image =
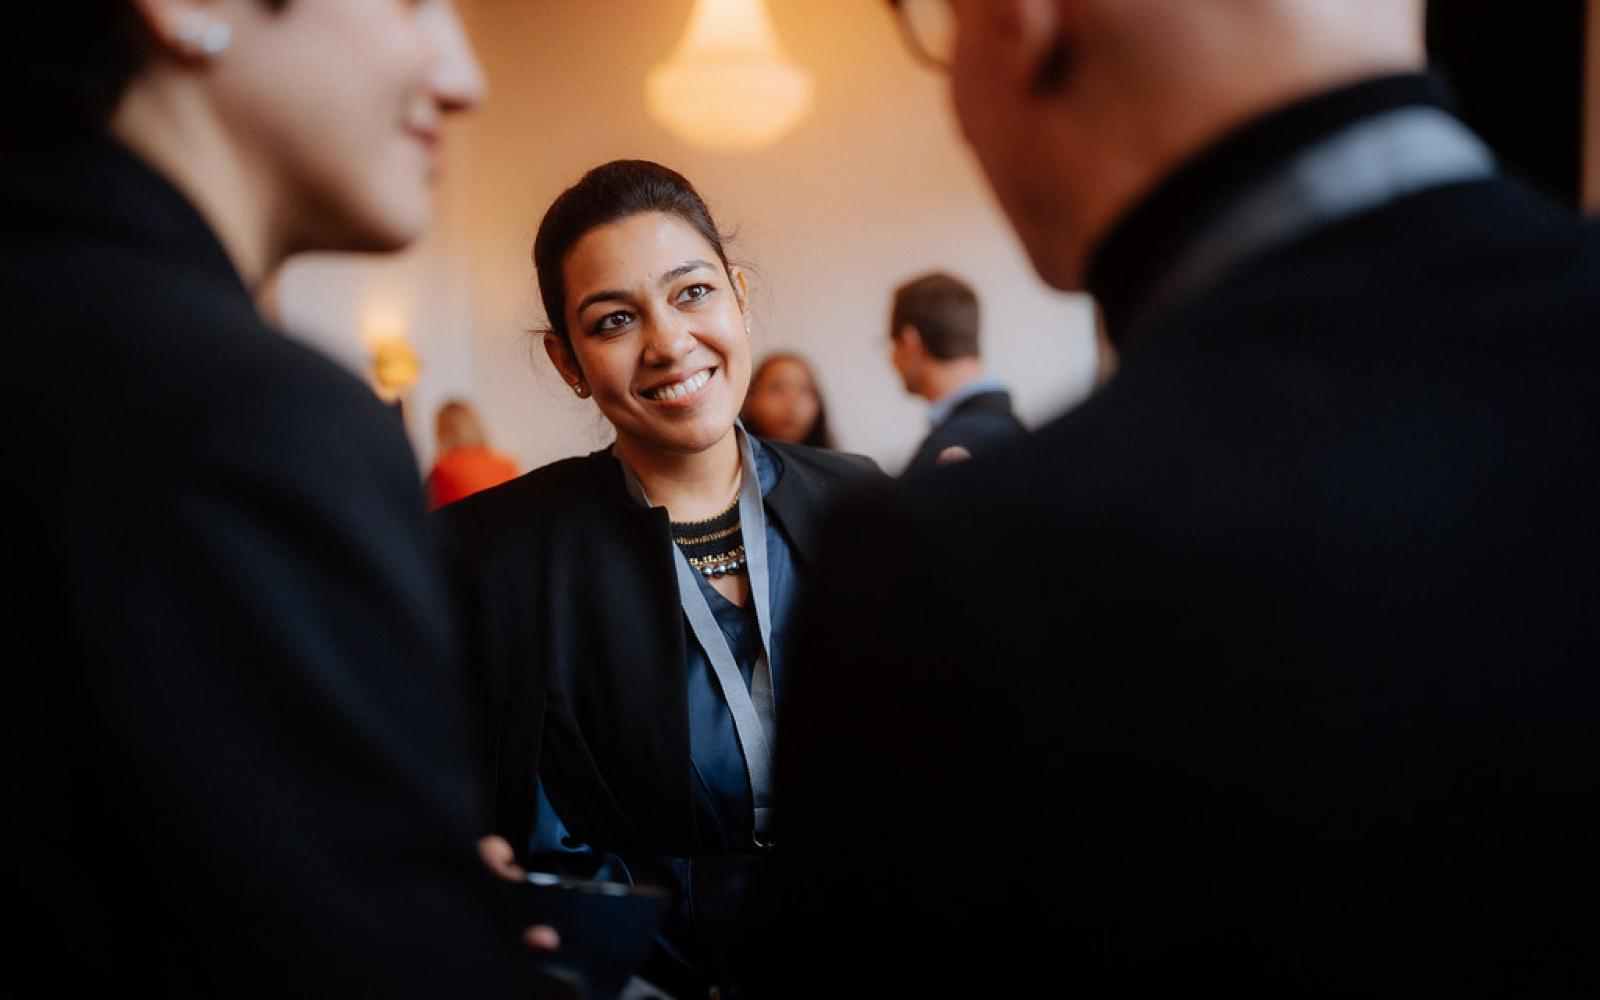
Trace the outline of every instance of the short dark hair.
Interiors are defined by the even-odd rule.
[[[976,293],[966,283],[946,273],[934,272],[914,279],[900,286],[895,292],[891,318],[891,336],[898,337],[905,326],[916,328],[928,353],[937,359],[946,360],[979,356],[980,307]]]
[[[688,223],[712,246],[725,271],[732,272],[724,248],[724,239],[703,199],[684,176],[658,163],[640,160],[618,160],[592,169],[554,201],[541,222],[532,251],[542,301],[551,332],[565,341],[570,340],[565,314],[567,299],[563,267],[566,256],[580,239],[592,230],[638,214],[658,212],[674,215]]]
[[[0,68],[0,82],[8,94],[24,95],[5,127],[20,137],[67,136],[87,130],[104,131],[127,88],[149,58],[152,45],[148,30],[130,0],[58,0],[30,8],[25,42]],[[267,6],[280,11],[290,0],[262,0]]]

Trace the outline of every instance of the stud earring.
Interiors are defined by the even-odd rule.
[[[581,399],[588,398],[590,394],[587,387],[580,383],[573,383],[572,388],[576,396]]]
[[[209,58],[215,58],[223,53],[230,47],[232,38],[232,28],[228,23],[216,20],[195,18],[184,23],[176,33],[177,40],[192,53]]]

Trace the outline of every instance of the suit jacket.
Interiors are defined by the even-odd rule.
[[[977,394],[961,402],[921,443],[905,470],[907,474],[924,472],[938,466],[937,457],[948,448],[958,446],[964,448],[974,456],[985,453],[1026,432],[1013,410],[1010,392],[997,390]]]
[[[494,807],[494,828],[520,848],[527,843],[535,817],[534,786],[541,777],[554,807],[577,840],[620,855],[695,855],[700,844],[693,798],[686,671],[686,629],[678,593],[668,518],[664,508],[643,508],[626,491],[620,463],[604,451],[552,464],[440,510],[454,554],[456,575],[482,709],[480,754]],[[766,496],[767,508],[786,538],[802,574],[809,577],[822,516],[847,489],[879,476],[871,461],[820,449],[763,441],[782,460],[782,477]]]
[[[452,616],[426,526],[416,466],[397,421],[361,383],[318,354],[266,327],[223,249],[196,211],[163,179],[111,142],[82,140],[68,149],[8,153],[0,170],[0,308],[11,334],[0,399],[7,428],[3,498],[11,571],[23,594],[4,605],[8,640],[6,909],[13,939],[1,976],[7,995],[47,981],[50,995],[142,986],[164,995],[437,995],[470,985],[474,993],[526,993],[514,928],[491,918],[493,886],[473,848],[483,820],[469,775]]]
[[[1093,995],[1161,996],[1220,984],[1230,995],[1576,995],[1595,992],[1593,810],[1600,784],[1591,746],[1600,713],[1600,531],[1600,233],[1510,180],[1436,186],[1326,225],[1235,267],[1126,347],[1121,372],[1099,394],[1021,445],[847,507],[825,533],[814,605],[804,609],[777,774],[790,898],[783,945],[828,961],[789,964],[772,992],[797,994],[843,982],[859,993],[1001,995],[1019,986]],[[1218,184],[1274,166],[1309,141],[1369,114],[1431,101],[1427,87],[1408,77],[1325,95],[1253,123],[1168,180],[1101,248],[1094,274],[1115,337],[1119,305],[1140,297],[1105,261],[1143,259],[1211,205]]]

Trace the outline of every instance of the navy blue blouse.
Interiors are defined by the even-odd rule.
[[[687,627],[687,678],[692,762],[700,849],[709,854],[747,850],[753,846],[753,822],[750,783],[733,720],[705,651]],[[797,591],[795,566],[789,545],[770,512],[766,520],[768,566],[772,621],[769,663],[777,712],[780,719],[784,688],[780,650],[784,648]],[[742,607],[732,604],[701,577],[700,586],[748,686],[762,649],[753,600]],[[533,854],[590,853],[588,847],[574,842],[540,786],[536,791],[540,808],[529,847]],[[762,494],[767,496],[782,476],[781,459],[752,435],[750,440]]]
[[[709,853],[745,849],[753,845],[751,792],[745,763],[732,717],[706,653],[690,632],[687,657],[691,747],[701,847]],[[769,660],[775,702],[781,704],[783,688],[780,654],[794,600],[794,563],[787,543],[770,513],[766,520],[768,574],[772,616],[772,645]],[[702,591],[727,641],[747,687],[762,650],[753,599],[741,608],[718,593],[704,577],[697,577]],[[763,496],[769,493],[781,476],[781,459],[751,436],[752,449]],[[770,746],[775,734],[768,734]]]

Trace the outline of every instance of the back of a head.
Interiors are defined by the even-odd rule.
[[[918,332],[924,347],[932,358],[944,361],[979,357],[980,308],[976,293],[965,282],[946,273],[935,272],[914,279],[900,286],[895,292],[891,318],[891,333],[896,336],[907,326],[914,327]]]
[[[1422,0],[1204,0],[1182,3],[1169,0],[976,0],[952,5],[962,22],[951,60],[952,97],[965,136],[1041,278],[1059,290],[1083,290],[1090,259],[1113,225],[1179,165],[1244,122],[1304,97],[1373,76],[1421,69]]]
[[[438,448],[441,453],[457,448],[468,447],[482,447],[487,445],[486,436],[475,409],[468,403],[461,400],[450,400],[441,406],[436,417],[436,433]]]

